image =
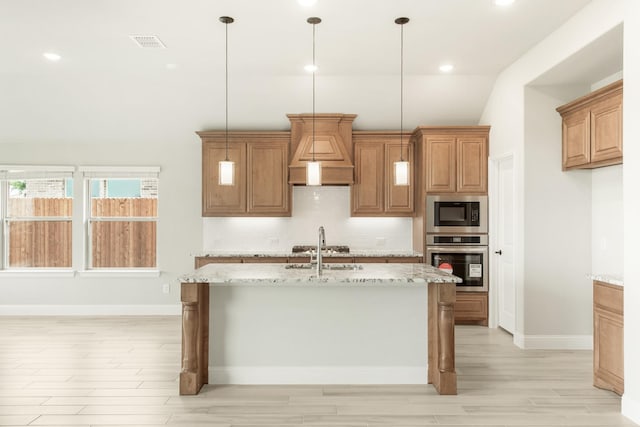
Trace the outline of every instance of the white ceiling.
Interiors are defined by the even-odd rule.
[[[402,15],[412,19],[405,27],[405,87],[404,120],[406,130],[418,125],[477,124],[497,74],[586,5],[590,0],[518,0],[509,8],[499,8],[490,0],[319,0],[314,7],[303,7],[293,0],[0,0],[0,117],[0,142],[130,143],[138,140],[166,142],[198,141],[193,131],[224,127],[224,25],[218,21],[219,16],[230,15],[237,21],[229,26],[229,122],[232,129],[288,129],[287,113],[311,112],[311,76],[302,69],[310,61],[312,29],[305,18],[316,15],[324,21],[317,26],[316,112],[358,113],[354,129],[397,129],[399,125],[399,73],[400,29],[393,20]],[[135,34],[156,34],[166,45],[167,49],[139,49],[128,36]],[[442,75],[437,67],[448,60],[457,67],[450,75]],[[56,51],[63,58],[54,64],[41,57],[44,51]]]

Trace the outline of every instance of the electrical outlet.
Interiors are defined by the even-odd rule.
[[[270,246],[274,247],[278,245],[279,245],[279,238],[275,237],[268,238]]]
[[[162,291],[165,295],[166,294],[170,293],[170,284],[166,283],[162,285]]]
[[[385,246],[386,242],[386,238],[382,237],[377,237],[375,241],[376,241],[376,246],[381,247],[381,246]]]

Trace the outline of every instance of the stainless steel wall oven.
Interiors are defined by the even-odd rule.
[[[426,251],[427,263],[439,268],[446,270],[463,279],[462,283],[457,284],[457,291],[488,291],[488,257],[487,234],[483,235],[427,235],[427,244]]]

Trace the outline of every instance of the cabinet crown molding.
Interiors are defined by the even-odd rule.
[[[603,98],[608,97],[616,93],[622,93],[623,89],[623,79],[617,81],[572,101],[557,108],[556,111],[562,115],[584,107]]]

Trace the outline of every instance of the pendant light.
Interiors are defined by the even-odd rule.
[[[403,62],[403,38],[404,24],[409,23],[409,18],[405,17],[401,17],[394,20],[396,24],[400,25],[401,29],[400,58],[400,161],[394,162],[394,185],[399,186],[409,186],[409,161],[404,160],[403,139]]]
[[[315,160],[315,74],[317,69],[315,59],[315,26],[321,22],[321,19],[317,17],[311,17],[307,19],[308,23],[312,24],[313,32],[313,40],[312,63],[310,68],[312,73],[312,161],[308,161],[306,167],[306,185],[311,186],[317,186],[321,185],[322,178],[321,180],[322,171],[320,162]]]
[[[233,23],[234,21],[233,17],[223,16],[218,19],[225,24],[225,160],[219,162],[219,177],[218,184],[222,186],[231,186],[235,184],[235,163],[229,160],[228,124],[228,24]]]

